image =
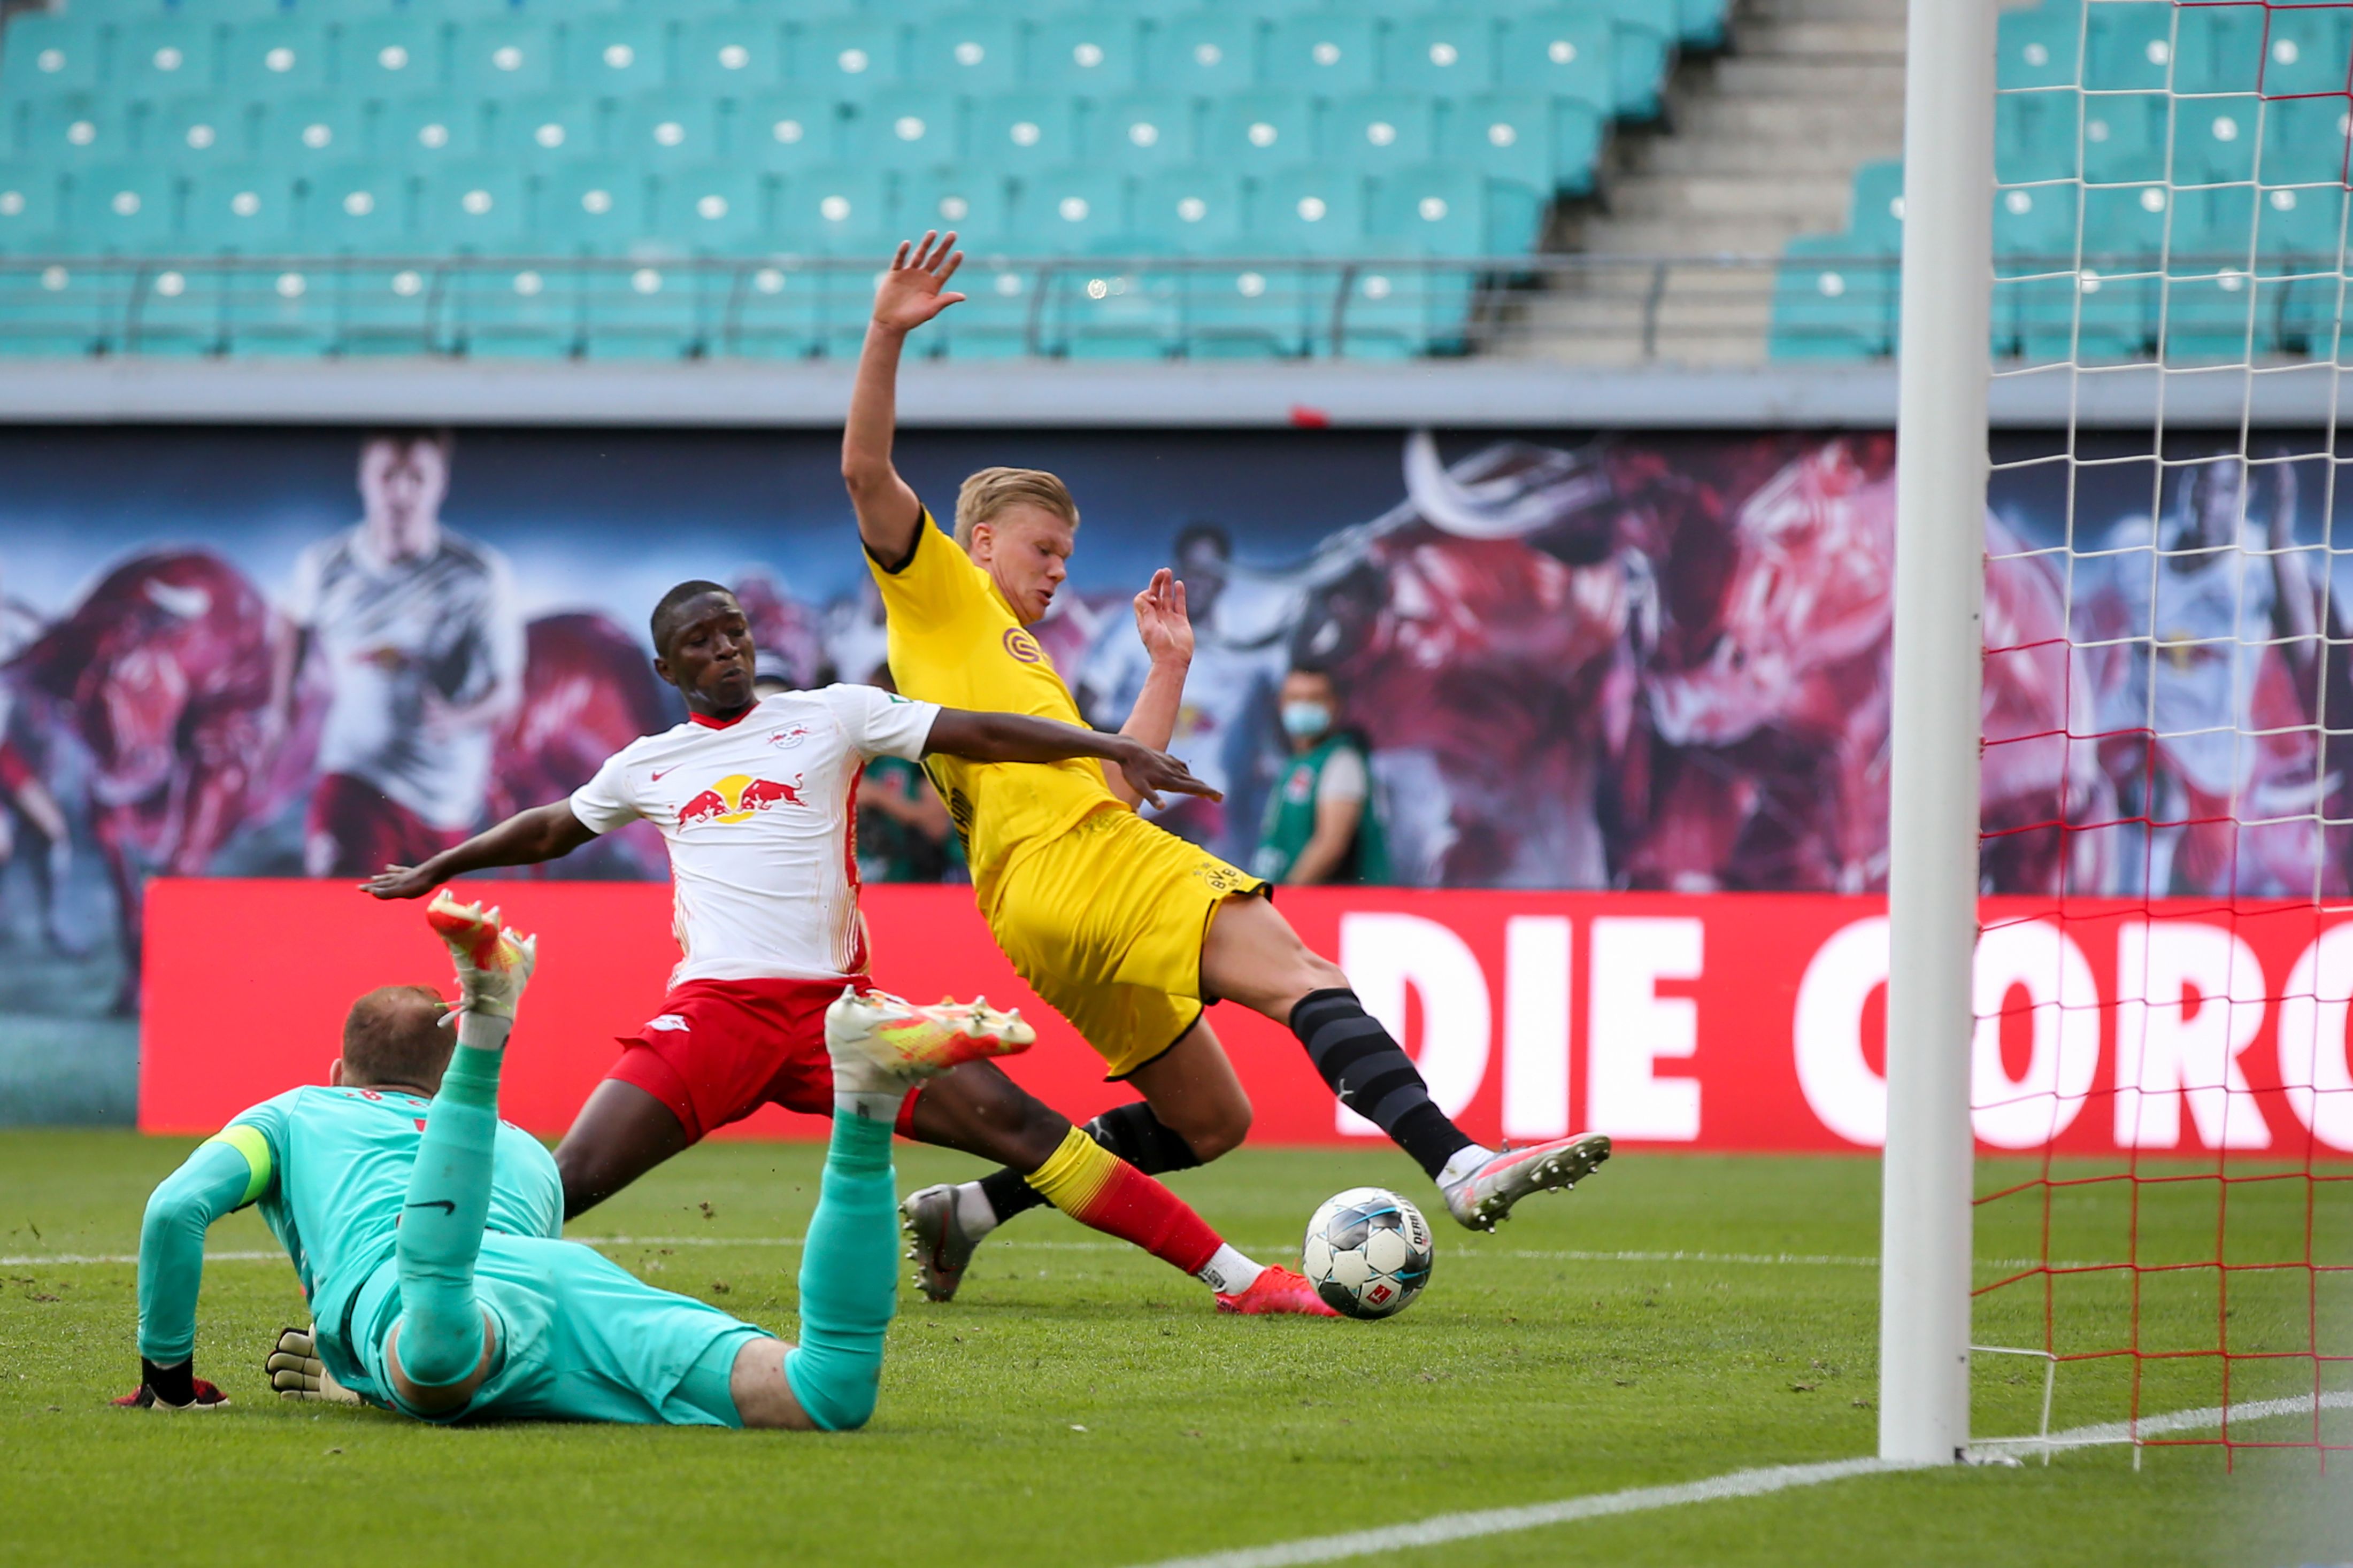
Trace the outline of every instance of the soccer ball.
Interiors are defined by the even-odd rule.
[[[1425,1217],[1411,1203],[1393,1192],[1374,1186],[1342,1191],[1321,1205],[1309,1221],[1303,1253],[1303,1271],[1324,1302],[1345,1316],[1360,1319],[1382,1319],[1400,1311],[1420,1293],[1430,1276],[1434,1255],[1431,1234]]]

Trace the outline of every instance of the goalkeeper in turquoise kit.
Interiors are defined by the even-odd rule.
[[[173,1410],[216,1408],[227,1400],[194,1373],[195,1310],[206,1227],[221,1215],[255,1203],[293,1263],[312,1311],[315,1355],[332,1379],[365,1402],[434,1422],[486,1417],[840,1430],[864,1426],[876,1405],[885,1331],[895,1309],[897,1222],[890,1141],[902,1101],[916,1080],[972,1058],[1018,1052],[1032,1037],[1025,1024],[981,1006],[918,1008],[881,993],[846,994],[827,1015],[835,1099],[829,1151],[800,1269],[802,1342],[795,1347],[710,1305],[647,1285],[586,1246],[560,1240],[562,1190],[554,1160],[537,1142],[496,1116],[501,1056],[535,958],[535,942],[503,930],[497,911],[455,903],[445,891],[427,913],[456,960],[460,990],[453,1042],[441,999],[427,986],[382,987],[354,1004],[328,1086],[298,1088],[240,1114],[157,1188],[146,1209],[139,1258],[141,1388],[115,1404]]]

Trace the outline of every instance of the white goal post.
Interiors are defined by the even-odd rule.
[[[1909,0],[1905,99],[1889,877],[1891,967],[1886,1010],[1887,1133],[1883,1170],[1879,1454],[1883,1460],[1929,1465],[1965,1458],[1968,1441],[1973,1145],[1970,1111],[1971,969],[1978,928],[1981,606],[1987,485],[1996,0]]]

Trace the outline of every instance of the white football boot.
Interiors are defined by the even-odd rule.
[[[1570,1189],[1609,1158],[1612,1145],[1608,1135],[1588,1132],[1498,1152],[1459,1181],[1440,1188],[1450,1215],[1467,1228],[1492,1232],[1521,1198],[1538,1192]]]

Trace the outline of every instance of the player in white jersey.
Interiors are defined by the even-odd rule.
[[[527,811],[416,867],[389,866],[364,885],[379,898],[415,898],[467,871],[552,860],[633,819],[655,822],[670,847],[680,962],[659,1013],[634,1037],[555,1152],[569,1219],[709,1133],[768,1102],[824,1115],[833,1103],[824,1014],[847,986],[869,988],[867,943],[859,908],[854,823],[858,778],[869,759],[946,754],[980,762],[1039,763],[1092,757],[1116,766],[1145,797],[1211,792],[1173,758],[1131,739],[1024,715],[964,711],[853,685],[757,697],[750,625],[733,594],[702,580],[673,587],[654,611],[655,670],[685,698],[688,722],[626,746],[569,798]],[[1226,1301],[1282,1270],[1263,1269],[1233,1249],[1160,1184],[1106,1154],[1119,1202],[1102,1203],[1103,1172],[1082,1183],[1063,1180],[1071,1123],[979,1060],[930,1081],[902,1108],[899,1132],[996,1160],[1039,1177],[1041,1191],[1071,1187],[1070,1212],[1197,1275]]]
[[[2087,606],[2099,639],[2116,639],[2101,688],[2103,752],[2121,795],[2149,821],[2146,892],[2222,895],[2308,894],[2317,854],[2317,823],[2287,820],[2250,827],[2242,824],[2316,812],[2308,704],[2317,655],[2317,597],[2294,536],[2297,479],[2290,463],[2274,463],[2270,516],[2261,526],[2248,517],[2248,466],[2227,455],[2185,470],[2173,513],[2159,525],[2146,516],[2126,518],[2106,537],[2108,585]]]
[[[417,860],[450,847],[474,827],[485,805],[497,729],[516,710],[523,686],[524,632],[509,569],[499,552],[443,528],[438,510],[448,488],[450,443],[445,432],[375,433],[363,441],[358,480],[364,515],[359,523],[303,551],[284,607],[297,632],[277,662],[272,698],[281,721],[290,718],[301,663],[315,646],[332,683],[305,843],[306,868],[314,876],[364,875],[388,861]]]

